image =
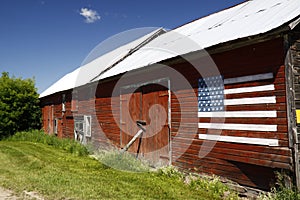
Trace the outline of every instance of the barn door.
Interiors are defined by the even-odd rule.
[[[121,96],[121,124],[122,128],[121,133],[121,147],[125,146],[137,132],[139,129],[136,124],[136,120],[142,120],[146,122],[146,132],[138,139],[137,139],[129,149],[130,152],[149,161],[154,165],[159,166],[168,165],[170,162],[170,150],[168,118],[169,94],[168,90],[166,87],[156,84],[147,84],[136,89],[134,93],[128,93],[124,89]]]

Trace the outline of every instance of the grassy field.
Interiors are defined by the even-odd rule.
[[[178,176],[170,176],[163,173],[152,172],[138,173],[133,173],[115,170],[100,163],[100,162],[85,155],[78,155],[52,145],[37,142],[19,141],[0,141],[0,186],[13,190],[17,194],[21,194],[24,190],[37,192],[38,194],[46,199],[222,199],[222,190],[226,187],[218,185],[209,186],[202,183],[197,184],[196,182],[190,185],[185,184]]]

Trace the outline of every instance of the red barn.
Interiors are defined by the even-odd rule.
[[[150,33],[111,51],[82,66],[62,78],[40,95],[43,117],[43,127],[46,132],[56,134],[60,137],[78,138],[85,143],[90,143],[99,147],[112,145],[123,149],[139,129],[135,122],[140,119],[146,122],[146,132],[130,146],[129,151],[147,159],[157,166],[172,164],[182,169],[194,170],[198,172],[222,176],[246,186],[268,190],[275,180],[275,172],[286,173],[300,187],[298,147],[298,137],[300,122],[300,77],[300,0],[252,0],[186,24],[168,32],[158,28]]]

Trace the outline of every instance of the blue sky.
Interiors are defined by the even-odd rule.
[[[159,0],[146,1],[140,0],[40,0],[0,0],[0,72],[5,71],[17,77],[28,78],[35,78],[37,87],[39,92],[43,91],[61,77],[79,67],[91,50],[101,42],[109,37],[124,31],[135,28],[148,27],[162,27],[171,29],[196,19],[242,2],[244,0],[233,0],[229,1],[219,0],[187,0],[183,1]]]

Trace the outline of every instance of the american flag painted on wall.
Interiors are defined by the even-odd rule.
[[[213,77],[203,78],[199,79],[198,100],[198,111],[201,112],[213,112],[224,111],[224,87],[223,80],[222,76],[215,76]]]
[[[277,118],[277,111],[275,110],[263,109],[268,105],[276,104],[276,96],[274,96],[272,92],[275,88],[274,84],[267,81],[273,78],[273,73],[261,74],[225,79],[221,76],[208,77],[199,79],[198,98],[198,117],[206,119],[225,118],[225,123],[216,123],[212,121],[198,122],[198,127],[201,129],[211,129],[237,131],[273,132],[277,132],[277,124],[264,123],[264,119]],[[199,139],[214,140],[228,142],[232,142],[256,144],[274,146],[278,146],[278,139],[258,138],[234,136],[229,136],[205,134],[199,134]],[[246,82],[253,82],[255,81],[262,81],[263,84],[249,86]],[[259,123],[252,123],[253,119],[260,120]],[[226,110],[227,106],[231,109]]]

